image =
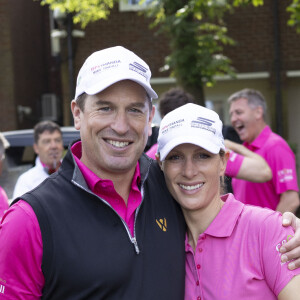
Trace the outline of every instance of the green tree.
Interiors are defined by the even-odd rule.
[[[194,95],[199,100],[199,104],[204,104],[204,86],[212,86],[216,83],[214,79],[216,75],[229,75],[234,76],[234,71],[232,67],[230,58],[223,55],[224,46],[229,45],[234,45],[234,41],[227,34],[227,28],[223,18],[226,13],[232,13],[236,7],[250,5],[258,6],[264,4],[264,0],[154,0],[153,2],[145,12],[147,16],[151,17],[153,21],[151,26],[159,28],[159,32],[163,32],[169,37],[171,54],[167,56],[162,70],[170,70],[172,75],[176,78],[179,84],[185,89]],[[47,4],[53,9],[57,8],[63,12],[71,13],[73,16],[74,23],[80,23],[83,28],[89,23],[101,19],[106,19],[109,15],[110,11],[117,0],[41,0],[42,5]],[[300,32],[300,0],[293,0],[287,9],[291,14],[289,25],[295,26],[298,32]]]
[[[102,19],[106,19],[109,15],[111,9],[113,8],[115,0],[41,0],[41,5],[49,5],[52,10],[59,9],[63,13],[71,13],[73,16],[73,20],[75,24],[77,23],[81,24],[82,28],[84,28],[90,23]]]
[[[289,25],[291,26],[295,26],[298,33],[300,33],[300,0],[293,0],[291,4],[288,6],[287,11],[291,13],[290,18],[288,22]]]

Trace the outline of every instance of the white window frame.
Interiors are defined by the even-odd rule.
[[[153,0],[145,0],[144,3],[140,4],[139,3],[135,4],[131,4],[131,1],[133,0],[119,0],[119,11],[124,11],[122,12],[131,11],[138,11],[145,10],[151,2],[155,1]],[[134,1],[137,2],[139,1]]]

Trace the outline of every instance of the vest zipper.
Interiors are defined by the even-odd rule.
[[[85,188],[74,180],[74,174],[73,172],[73,177],[71,181],[77,186],[85,191],[90,194],[93,195],[97,196],[101,201],[112,209],[117,215],[119,217],[125,228],[128,236],[131,242],[134,246],[136,254],[139,254],[140,252],[136,238],[136,232],[135,227],[136,229],[136,224],[137,216],[144,199],[144,191],[143,186],[145,181],[148,176],[150,167],[150,165],[149,165],[145,175],[144,179],[141,184],[141,190],[142,200],[135,213],[134,226],[134,233],[133,231],[134,236],[132,237],[129,229],[126,223],[119,215],[113,207],[107,202],[106,201]],[[74,158],[73,158],[75,169],[78,168]]]
[[[131,240],[134,245],[136,253],[139,254],[140,252],[138,247],[137,242],[135,237],[131,238]]]
[[[88,193],[97,197],[105,204],[111,208],[117,215],[119,217],[125,228],[128,236],[135,249],[135,251],[138,255],[140,252],[135,235],[135,226],[137,214],[140,206],[136,210],[134,225],[134,237],[132,237],[129,229],[126,223],[120,216],[116,211],[110,204],[100,197],[85,188],[72,179],[73,184],[74,184]],[[142,197],[142,201],[143,201],[143,195]],[[141,202],[141,204],[140,205],[143,203]]]

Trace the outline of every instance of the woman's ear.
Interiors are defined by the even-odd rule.
[[[221,156],[221,161],[220,176],[224,176],[226,168],[227,162],[229,158],[230,153],[227,149],[224,154],[224,155]]]

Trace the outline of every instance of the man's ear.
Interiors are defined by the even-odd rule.
[[[255,108],[255,116],[257,120],[263,119],[263,108],[260,106],[259,106]]]
[[[78,130],[80,129],[81,123],[81,110],[77,104],[75,100],[72,100],[71,105],[71,110],[73,115],[74,123],[74,127]]]
[[[39,151],[38,147],[36,143],[33,144],[33,149],[36,154],[39,155]]]

